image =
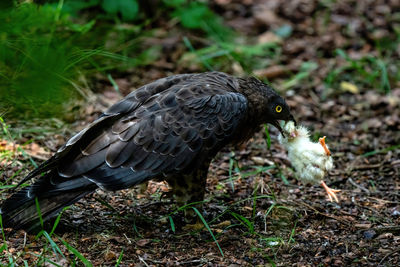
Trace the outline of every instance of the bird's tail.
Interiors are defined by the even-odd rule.
[[[54,216],[65,207],[74,203],[86,195],[94,191],[97,187],[94,183],[83,177],[64,178],[59,176],[54,172],[50,172],[44,176],[40,177],[34,184],[23,188],[4,201],[1,207],[0,212],[2,219],[3,228],[23,229],[29,231],[36,229],[40,224],[40,215],[44,221]]]

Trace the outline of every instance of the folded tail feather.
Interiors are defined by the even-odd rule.
[[[39,208],[41,216],[44,221],[54,216],[65,207],[74,203],[86,195],[94,191],[98,186],[84,177],[76,177],[67,179],[60,177],[54,172],[50,172],[36,181],[33,185],[25,187],[15,193],[2,204],[0,211],[4,228],[23,229],[29,231],[37,228],[40,224],[39,214],[35,199],[38,199]]]

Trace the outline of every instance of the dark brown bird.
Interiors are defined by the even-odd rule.
[[[210,72],[198,74],[184,74],[163,78],[139,88],[111,107],[87,127],[74,136],[49,159],[27,176],[21,183],[36,176],[36,182],[15,193],[2,204],[1,211],[4,227],[31,229],[39,225],[38,214],[34,198],[38,199],[41,215],[44,220],[56,215],[60,210],[99,188],[112,191],[128,188],[152,179],[165,180],[171,185],[179,203],[184,204],[203,200],[209,164],[218,151],[226,145],[240,143],[252,136],[262,123],[271,123],[281,131],[278,120],[294,120],[285,101],[269,86],[254,78],[242,79],[219,72]]]

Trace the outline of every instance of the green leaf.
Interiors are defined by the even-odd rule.
[[[91,30],[94,25],[96,21],[97,20],[92,20],[84,24],[79,24],[75,23],[70,25],[69,26],[70,29],[76,32],[82,33],[82,34],[86,33]]]
[[[206,5],[196,2],[191,2],[188,8],[183,9],[178,11],[179,16],[181,20],[182,25],[187,28],[192,29],[201,28],[207,16],[213,15]]]
[[[120,0],[119,3],[119,9],[122,15],[123,20],[130,21],[128,20],[133,20],[137,16],[139,8],[138,4],[136,0]]]
[[[80,0],[68,0],[63,3],[62,8],[62,12],[65,13],[70,14],[75,17],[78,17],[79,15],[78,13],[82,10],[95,6],[99,4],[100,0],[88,0],[84,1]],[[59,4],[57,3],[49,3],[46,5],[51,5],[55,7]]]
[[[103,0],[102,4],[101,5],[104,10],[108,13],[112,14],[116,14],[118,12],[119,8],[119,0]]]
[[[138,4],[136,0],[103,0],[101,7],[108,13],[113,14],[121,13],[122,17],[122,19],[127,21],[129,20],[133,20],[137,15],[139,8]]]
[[[168,6],[176,8],[180,7],[186,3],[186,0],[164,0],[163,2]]]

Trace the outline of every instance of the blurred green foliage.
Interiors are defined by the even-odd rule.
[[[134,0],[48,0],[36,4],[29,1],[15,1],[8,5],[2,4],[0,16],[0,112],[7,112],[7,117],[63,117],[66,111],[65,106],[78,97],[86,94],[79,77],[86,77],[99,72],[105,74],[109,71],[123,71],[129,68],[150,64],[159,58],[161,47],[157,45],[145,48],[141,44],[143,40],[142,36],[151,36],[153,31],[146,28],[152,18],[146,18],[140,11],[138,1]],[[171,18],[180,21],[181,25],[189,30],[199,30],[216,42],[223,42],[222,45],[215,45],[211,50],[223,48],[231,55],[235,55],[237,49],[227,43],[233,35],[233,31],[223,25],[221,18],[211,11],[205,3],[185,0],[165,0],[159,2],[161,10],[167,12]]]
[[[329,72],[325,80],[325,83],[328,88],[337,87],[339,82],[344,80],[351,81],[366,88],[370,87],[375,88],[387,94],[391,90],[390,79],[387,68],[387,63],[382,59],[372,56],[365,56],[359,59],[352,59],[343,49],[336,49],[336,55],[345,60],[346,64],[342,66],[333,68],[331,72]],[[395,76],[399,76],[400,72],[392,75],[392,80]]]
[[[66,90],[65,86],[74,76],[74,71],[72,61],[75,53],[74,46],[70,43],[81,33],[72,31],[58,32],[59,27],[68,26],[68,22],[65,17],[60,16],[60,11],[49,6],[38,6],[31,4],[24,4],[0,14],[0,92],[2,104],[17,113],[32,112],[36,115],[40,113],[56,113],[61,110],[54,109],[54,106],[60,105],[66,98],[70,98],[76,91]]]
[[[99,19],[110,19],[115,20],[122,19],[122,21],[132,21],[138,18],[139,12],[139,6],[137,0],[64,0],[62,4],[62,13],[69,14],[74,17],[79,17],[82,11],[88,10],[90,9],[94,11],[94,15]],[[49,5],[58,6],[61,0],[50,0],[45,2]]]
[[[99,4],[108,12],[113,13],[123,10],[128,11],[132,6],[122,4],[117,6],[106,1],[89,0],[91,1],[66,1],[65,6],[63,1],[51,2],[41,5],[30,3],[16,4],[3,10],[0,14],[0,112],[7,112],[7,117],[50,117],[55,116],[62,117],[66,110],[63,106],[80,95],[85,95],[79,80],[79,76],[116,68],[125,68],[148,64],[158,57],[159,47],[152,47],[145,50],[139,50],[139,42],[131,42],[121,50],[119,46],[141,32],[136,28],[118,29],[111,24],[97,25],[95,19],[79,21],[70,19],[72,15],[80,9]],[[123,18],[130,19],[133,13],[128,14],[122,13]],[[128,49],[133,53],[135,57],[128,57]],[[106,43],[110,39],[115,41]]]
[[[266,67],[274,59],[280,56],[281,52],[280,46],[275,43],[264,43],[252,45],[229,42],[219,41],[206,47],[195,50],[189,41],[186,37],[184,41],[190,52],[188,55],[189,60],[193,60],[194,55],[194,60],[202,64],[207,70],[217,70],[230,72],[233,64],[239,64],[240,66],[245,72],[250,73],[255,69],[260,69]]]
[[[198,1],[178,0],[163,0],[166,6],[173,9],[172,17],[179,19],[182,26],[188,29],[202,30],[210,37],[215,40],[222,41],[227,41],[231,40],[234,36],[234,31],[224,25],[221,17],[217,15],[203,2]]]

